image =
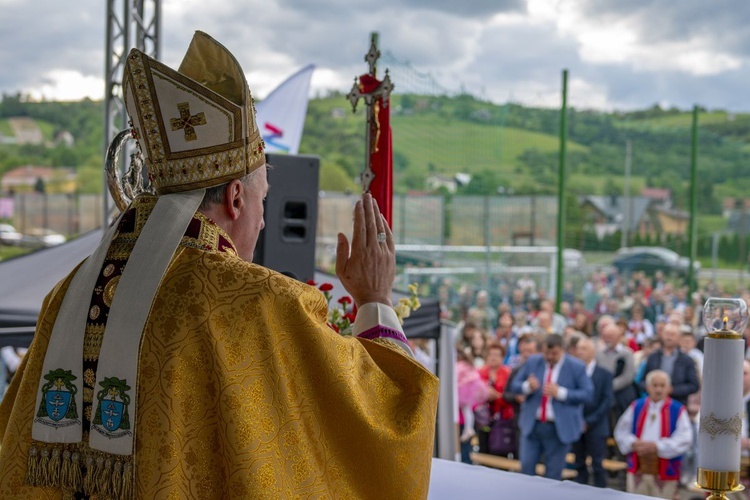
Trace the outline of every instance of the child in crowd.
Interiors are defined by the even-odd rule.
[[[471,463],[470,455],[471,447],[470,440],[476,433],[474,429],[474,407],[487,401],[488,395],[488,386],[481,378],[478,371],[474,366],[472,358],[465,351],[458,349],[456,369],[459,411],[460,411],[459,419],[462,463]]]

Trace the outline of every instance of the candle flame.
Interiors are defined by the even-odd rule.
[[[726,330],[727,328],[728,316],[725,315],[723,319],[723,329]]]

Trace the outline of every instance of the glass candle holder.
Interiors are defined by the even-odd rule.
[[[703,314],[703,322],[709,334],[713,332],[723,331],[736,333],[738,335],[742,335],[748,322],[748,310],[747,305],[744,300],[731,298],[709,298],[704,305]]]

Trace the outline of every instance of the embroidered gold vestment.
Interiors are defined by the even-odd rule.
[[[238,258],[227,235],[214,224],[197,213],[173,259],[156,295],[141,341],[136,414],[135,418],[134,497],[147,499],[306,498],[427,498],[434,435],[438,388],[437,378],[387,341],[341,337],[326,325],[327,303],[318,289]],[[46,296],[32,345],[0,406],[0,498],[63,498],[61,487],[31,487],[26,480],[37,389],[52,328],[72,274]],[[119,231],[109,251],[102,274],[112,273],[111,264],[126,258],[155,200],[146,196],[134,202],[133,229]],[[88,323],[83,359],[97,359],[103,333]],[[92,394],[84,387],[84,417],[90,422]],[[99,291],[103,298],[115,292],[116,283]]]

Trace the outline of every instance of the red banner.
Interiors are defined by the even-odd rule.
[[[369,190],[377,202],[390,227],[392,227],[392,195],[393,191],[392,154],[392,137],[389,117],[390,107],[389,98],[384,102],[382,97],[378,97],[372,105],[373,116],[370,133],[371,142],[370,149],[370,166],[374,174]],[[359,85],[361,93],[372,93],[377,89],[381,82],[368,73],[359,77]]]

